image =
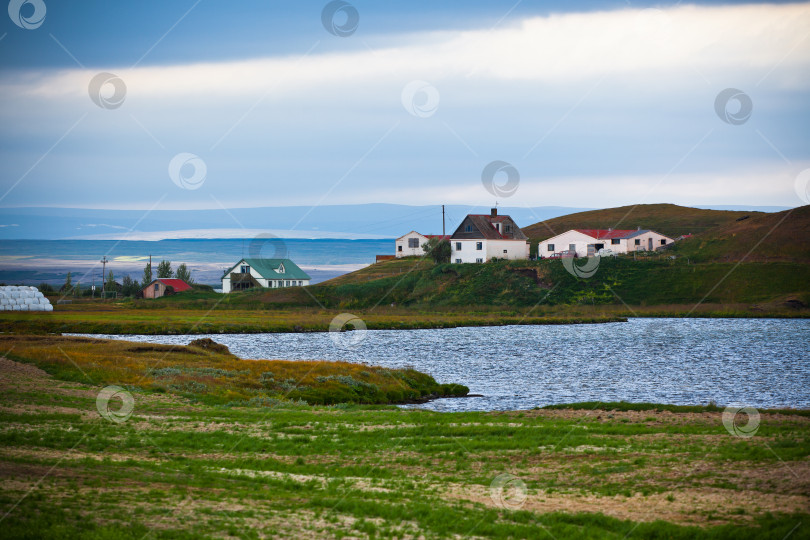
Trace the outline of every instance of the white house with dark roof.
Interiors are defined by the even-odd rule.
[[[311,277],[297,266],[291,259],[244,258],[227,270],[222,277],[222,293],[229,293],[235,290],[242,290],[259,287],[268,288],[278,288],[300,286],[305,286],[310,284]]]
[[[654,251],[674,242],[673,239],[654,231],[639,228],[635,230],[605,229],[573,229],[540,242],[538,246],[538,255],[545,258],[551,257],[562,252],[575,252],[578,257],[594,256],[602,249],[609,249],[617,254],[624,254],[639,251]]]
[[[452,263],[482,263],[494,258],[503,259],[529,259],[529,240],[509,215],[498,216],[497,208],[493,208],[490,214],[468,214],[450,238]]]
[[[440,239],[449,240],[450,235],[423,235],[415,231],[411,231],[395,240],[395,256],[398,258],[409,256],[421,256],[425,255],[423,247],[428,240],[435,237]]]

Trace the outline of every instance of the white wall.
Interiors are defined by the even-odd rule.
[[[652,251],[656,250],[662,247],[661,240],[665,241],[665,245],[671,244],[675,240],[653,231],[649,231],[628,240],[629,244],[629,252],[641,250],[642,251],[649,250],[649,239],[652,239]],[[635,240],[640,240],[640,245],[635,245]]]
[[[483,263],[494,257],[513,260],[524,259],[528,259],[529,251],[529,244],[524,240],[451,240],[451,263],[457,263],[459,259],[463,263],[475,263],[481,258]],[[475,249],[480,241],[482,250]],[[459,242],[461,245],[461,250],[456,249]],[[508,253],[502,253],[505,249]]]
[[[597,243],[604,243],[606,248],[610,248],[614,251],[618,252],[617,248],[621,246],[610,246],[610,240],[596,240],[589,236],[574,230],[573,229],[539,243],[538,255],[547,258],[556,253],[570,249],[569,245],[574,243],[576,252],[579,257],[586,257],[588,253],[587,245]],[[548,249],[549,244],[553,244],[554,248],[552,251]]]
[[[395,256],[398,258],[409,256],[423,256],[425,253],[422,246],[427,242],[428,238],[416,232],[411,232],[395,240]],[[419,248],[409,248],[408,246],[410,238],[416,238],[419,242]]]

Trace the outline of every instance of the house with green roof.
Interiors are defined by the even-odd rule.
[[[244,258],[226,271],[222,278],[222,292],[226,293],[258,287],[267,288],[278,288],[309,285],[311,277],[297,266],[292,260],[287,259]]]

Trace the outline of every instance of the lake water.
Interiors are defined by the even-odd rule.
[[[626,323],[487,327],[426,330],[383,330],[337,334],[321,333],[245,334],[194,336],[97,336],[155,343],[185,344],[198,337],[209,337],[228,346],[233,353],[246,359],[313,359],[342,360],[389,367],[411,366],[434,376],[438,382],[463,383],[482,398],[440,399],[417,407],[442,411],[481,410],[521,410],[549,404],[583,401],[616,401],[703,404],[713,401],[720,405],[735,404],[766,408],[783,407],[810,408],[810,320],[746,319],[632,319]]]

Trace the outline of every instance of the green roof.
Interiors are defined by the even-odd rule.
[[[302,270],[290,259],[284,259],[246,258],[241,260],[226,271],[223,277],[227,276],[234,269],[244,262],[260,274],[264,279],[273,280],[285,279],[304,280],[310,280],[311,278],[307,273]],[[283,265],[284,269],[284,274],[276,271]]]

